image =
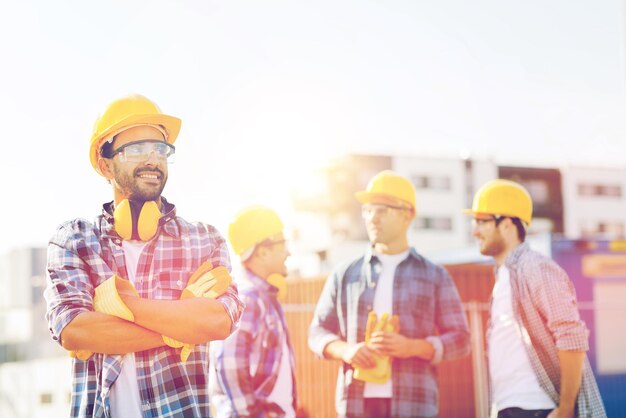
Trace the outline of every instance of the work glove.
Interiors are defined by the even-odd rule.
[[[125,293],[132,293],[138,297],[140,296],[137,291],[130,281],[120,278],[115,274],[96,287],[93,302],[93,306],[95,311],[118,317],[127,321],[134,322],[134,316],[130,309],[125,305],[120,296],[120,292]],[[93,353],[85,350],[69,351],[70,357],[85,360],[89,359]]]
[[[134,316],[130,309],[125,305],[120,296],[120,292],[126,293],[130,292],[139,298],[139,294],[130,281],[120,278],[116,275],[114,275],[96,287],[95,294],[93,302],[95,311],[115,316],[134,323]]]
[[[180,299],[187,299],[197,297],[202,297],[215,299],[226,291],[230,285],[232,280],[228,271],[224,266],[213,267],[212,263],[207,261],[200,266],[192,275],[189,280],[187,286],[181,293]],[[163,335],[163,340],[168,346],[181,349],[180,356],[182,362],[185,362],[196,345],[184,343]]]
[[[69,351],[69,356],[72,358],[77,358],[84,361],[88,360],[93,354],[93,352],[85,350],[78,350],[74,351]]]
[[[382,356],[383,355],[374,354],[376,362],[376,366],[372,368],[365,368],[355,367],[354,378],[362,381],[380,384],[386,383],[391,377],[391,363],[392,359],[388,355]],[[395,314],[389,319],[389,313],[383,313],[378,320],[375,311],[370,311],[366,325],[365,338],[366,344],[369,343],[372,334],[379,331],[388,332],[399,332],[399,317]]]

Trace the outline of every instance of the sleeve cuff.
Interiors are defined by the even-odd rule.
[[[321,359],[325,359],[327,358],[324,354],[324,350],[327,345],[336,340],[340,340],[339,336],[332,334],[328,334],[321,337],[320,336],[311,347],[312,351]]]
[[[431,361],[431,364],[437,364],[441,362],[443,358],[443,354],[444,350],[443,344],[440,338],[436,336],[430,336],[425,339],[433,346],[434,350],[434,355]]]

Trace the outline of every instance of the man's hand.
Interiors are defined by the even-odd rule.
[[[401,358],[407,358],[412,356],[411,343],[410,339],[396,332],[386,332],[380,331],[372,334],[368,345],[373,349],[385,355]]]
[[[367,346],[365,342],[363,342],[356,344],[348,345],[343,352],[341,357],[344,362],[355,367],[368,368],[372,368],[376,366],[375,351]]]
[[[383,354],[398,358],[419,357],[428,360],[432,359],[434,355],[434,348],[429,342],[423,339],[411,339],[396,332],[388,332],[380,331],[373,333],[368,344],[374,350]]]
[[[557,408],[550,412],[550,413],[547,418],[574,418],[574,409],[572,408],[565,408],[557,407]]]
[[[134,322],[134,316],[132,312],[126,304],[128,299],[139,297],[138,293],[130,281],[120,278],[116,275],[114,275],[97,286],[94,293],[93,306],[95,311],[118,317],[128,321]],[[94,353],[86,350],[69,351],[70,357],[82,360],[88,360]]]
[[[180,299],[186,299],[200,297],[215,299],[226,291],[231,283],[232,279],[227,269],[223,266],[213,267],[212,263],[207,261],[200,266],[192,275],[189,280],[187,286],[182,292]],[[173,348],[181,348],[180,357],[182,362],[186,362],[189,356],[194,349],[195,345],[182,342],[164,335],[161,337],[167,345]]]
[[[128,321],[134,322],[134,313],[128,308],[127,303],[130,298],[138,298],[139,296],[135,288],[128,280],[121,278],[114,274],[112,277],[103,282],[95,288],[93,302],[94,310],[103,313],[115,316]]]

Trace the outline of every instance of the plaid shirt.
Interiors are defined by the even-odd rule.
[[[108,220],[112,217],[104,211],[93,224],[81,219],[67,222],[59,226],[48,247],[48,278],[45,296],[47,303],[47,318],[53,339],[59,342],[63,329],[80,313],[93,310],[94,288],[114,274],[128,278],[122,241]],[[189,223],[179,217],[172,216],[160,229],[159,234],[147,244],[138,262],[135,286],[141,298],[174,300],[179,298],[191,274],[206,260],[230,268],[228,251],[223,239],[214,227],[200,223]],[[210,417],[208,390],[208,353],[209,343],[197,345],[187,361],[182,363],[175,349],[165,346],[135,353],[140,400],[144,417]],[[87,361],[73,359],[73,386],[71,402],[71,417],[110,417],[110,390],[120,373],[122,355],[109,355],[96,353]],[[231,286],[219,299],[235,326],[243,308],[237,294],[237,287]],[[164,209],[173,211],[174,206],[164,201]]]
[[[246,306],[236,331],[225,340],[211,343],[212,370],[210,376],[209,389],[212,401],[217,404],[217,417],[281,417],[285,415],[281,408],[267,399],[272,392],[278,377],[283,355],[288,356],[291,371],[293,407],[296,412],[296,402],[295,361],[282,308],[277,299],[278,289],[249,271],[246,271],[246,282],[239,282],[240,295]],[[284,342],[289,348],[288,352],[283,351]],[[251,370],[253,362],[259,364]]]
[[[557,405],[559,404],[560,374],[560,365],[557,351],[588,351],[588,331],[578,312],[575,290],[566,273],[553,261],[537,252],[531,250],[527,243],[522,243],[506,258],[505,265],[510,272],[511,289],[514,313],[518,322],[522,327],[522,333],[531,338],[523,338],[531,364],[541,386]],[[585,358],[582,381],[577,401],[577,416],[587,418],[594,417],[607,417],[594,376],[587,358]]]
[[[396,268],[393,289],[393,313],[399,315],[401,335],[411,338],[428,339],[436,349],[435,358],[430,362],[415,357],[405,359],[395,358],[392,364],[392,384],[391,415],[395,417],[435,417],[438,412],[438,382],[435,362],[463,357],[469,352],[469,334],[467,322],[457,289],[445,269],[429,261],[412,249],[409,254]],[[331,341],[340,339],[352,344],[364,341],[368,313],[372,308],[377,283],[382,265],[370,248],[365,255],[331,274],[320,296],[309,332],[309,346],[318,356],[323,356],[324,347]],[[339,372],[336,399],[336,407],[339,416],[360,417],[364,415],[364,382],[353,379],[353,368],[343,362]]]

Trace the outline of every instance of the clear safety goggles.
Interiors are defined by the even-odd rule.
[[[119,153],[121,162],[142,162],[148,160],[153,153],[159,160],[172,164],[175,151],[175,147],[172,145],[162,140],[141,140],[128,143],[112,151],[106,155],[101,155],[105,158],[112,158]]]
[[[374,216],[372,215],[386,216],[390,215],[393,211],[400,210],[410,210],[410,208],[399,206],[390,205],[382,204],[366,204],[361,207],[361,213],[364,218],[368,218]]]

